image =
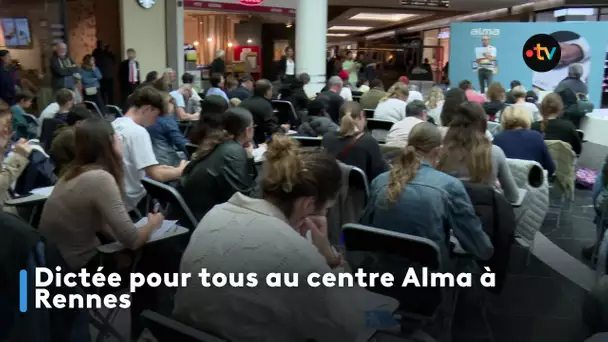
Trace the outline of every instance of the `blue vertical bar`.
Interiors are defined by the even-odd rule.
[[[20,273],[20,303],[19,308],[20,306],[20,312],[26,312],[27,310],[27,271],[25,270],[21,270]]]

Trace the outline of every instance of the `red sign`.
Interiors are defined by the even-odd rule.
[[[265,1],[263,0],[239,0],[240,3],[247,6],[256,6],[260,5]]]

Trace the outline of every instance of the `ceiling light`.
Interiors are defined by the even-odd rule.
[[[199,42],[198,41],[194,41],[193,45],[196,46],[200,45],[199,44]]]
[[[247,42],[249,44],[250,44],[254,41],[252,39],[248,39]]]
[[[292,23],[291,22],[287,22],[289,23],[286,23],[286,28],[291,28],[292,27]]]
[[[212,40],[212,37],[208,37],[207,41],[210,42],[212,42],[213,38]]]
[[[333,26],[328,29],[328,30],[333,31],[366,31],[372,28],[373,27],[361,26]]]
[[[357,20],[378,21],[385,21],[396,22],[400,21],[417,16],[416,14],[392,13],[360,13],[349,18],[351,20]]]
[[[232,47],[233,45],[232,41],[231,43],[230,41],[227,45],[228,47]]]
[[[327,33],[327,36],[334,37],[345,37],[349,35],[350,34],[342,33]]]

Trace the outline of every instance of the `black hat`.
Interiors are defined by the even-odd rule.
[[[242,83],[249,81],[253,81],[253,78],[249,75],[244,75],[244,76],[240,78],[239,82]]]

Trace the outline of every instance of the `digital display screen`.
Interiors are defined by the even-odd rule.
[[[433,7],[449,7],[449,0],[400,0],[400,4],[404,6],[414,6]]]
[[[22,18],[0,18],[0,25],[2,32],[3,44],[0,45],[11,48],[12,47],[29,47],[32,41],[30,28],[28,19]]]

